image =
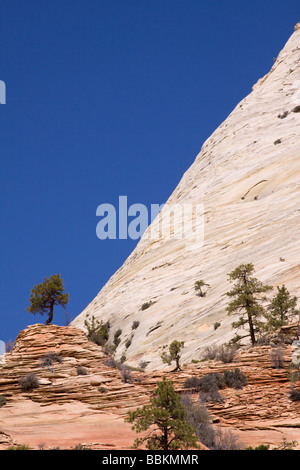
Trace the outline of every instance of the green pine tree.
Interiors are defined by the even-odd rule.
[[[59,305],[65,307],[68,302],[69,298],[69,294],[64,293],[64,286],[63,281],[59,273],[48,278],[44,277],[44,281],[41,283],[36,285],[31,289],[30,304],[26,310],[31,313],[44,315],[46,313],[48,314],[48,318],[45,324],[50,324],[53,318],[53,311],[55,305]]]
[[[296,309],[297,301],[297,297],[294,296],[292,297],[284,284],[282,287],[277,286],[277,292],[271,301],[267,309],[265,316],[267,320],[265,327],[266,331],[274,331],[287,324],[295,316],[300,314],[300,310]]]
[[[184,346],[184,342],[175,340],[170,344],[169,349],[169,353],[168,355],[165,351],[161,356],[163,362],[168,364],[169,366],[174,360],[176,364],[176,366],[174,370],[175,371],[181,370],[180,363],[180,352],[181,350]]]
[[[146,405],[132,412],[129,412],[126,420],[134,424],[132,429],[139,433],[150,430],[144,437],[136,439],[132,448],[137,448],[144,444],[148,450],[162,450],[167,451],[185,449],[194,449],[198,448],[197,439],[194,426],[190,425],[187,420],[186,412],[180,396],[175,390],[172,382],[164,379],[157,383],[157,388],[154,392],[154,394],[150,401],[150,405]]]
[[[235,285],[232,290],[226,293],[229,297],[233,299],[226,308],[229,314],[239,312],[242,314],[238,321],[232,324],[233,328],[237,328],[248,323],[250,331],[251,342],[254,346],[256,342],[256,333],[261,327],[259,319],[265,312],[265,310],[261,303],[261,294],[265,293],[272,289],[272,287],[264,284],[252,276],[254,269],[253,264],[249,263],[250,264],[242,264],[239,266],[229,274],[229,281],[236,281]]]

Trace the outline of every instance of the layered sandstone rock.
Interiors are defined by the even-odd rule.
[[[234,334],[231,324],[236,318],[228,317],[225,310],[228,299],[225,294],[231,288],[226,275],[241,263],[253,263],[259,280],[274,286],[285,284],[292,295],[299,295],[300,240],[299,236],[300,166],[300,23],[277,58],[269,73],[258,81],[249,95],[239,103],[228,117],[204,144],[194,163],[183,176],[167,203],[172,204],[204,204],[204,245],[199,240],[149,237],[158,228],[159,218],[154,221],[124,264],[111,278],[95,298],[73,322],[73,326],[84,329],[84,322],[87,317],[111,322],[111,342],[116,329],[122,329],[121,341],[116,352],[116,358],[126,354],[127,363],[136,366],[142,361],[148,363],[148,371],[163,367],[160,356],[165,346],[175,339],[185,342],[183,361],[199,359],[202,350],[208,345],[227,342]],[[197,297],[193,284],[201,278],[207,284],[205,297]],[[182,220],[170,220],[170,235],[174,232]],[[134,321],[139,325],[135,330],[131,329]],[[217,321],[220,328],[213,327]]]
[[[300,442],[300,403],[290,400],[290,365],[296,346],[284,345],[281,367],[275,368],[271,355],[273,350],[271,346],[255,347],[245,347],[239,350],[231,363],[224,363],[219,360],[210,360],[182,365],[182,371],[172,373],[170,367],[164,371],[132,371],[130,383],[125,383],[120,370],[107,364],[107,357],[100,347],[88,341],[83,332],[77,328],[38,324],[30,326],[20,333],[12,351],[6,355],[5,364],[0,365],[0,396],[6,398],[6,404],[0,408],[0,450],[17,444],[28,445],[32,448],[52,448],[71,449],[80,444],[93,449],[130,449],[137,435],[124,419],[128,411],[149,403],[156,385],[164,376],[173,381],[177,392],[182,394],[189,393],[197,403],[199,394],[193,389],[187,389],[185,383],[188,378],[195,377],[200,378],[210,373],[239,369],[248,380],[242,389],[226,388],[220,391],[223,402],[206,402],[212,425],[232,432],[244,446],[266,444],[276,447],[280,446],[284,440]],[[39,380],[39,388],[23,391],[18,380],[33,372]],[[61,359],[45,366],[45,355],[54,354]],[[78,366],[86,368],[86,375],[78,375]]]

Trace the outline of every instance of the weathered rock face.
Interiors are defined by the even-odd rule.
[[[226,275],[241,263],[253,263],[259,279],[273,286],[284,284],[293,295],[299,295],[300,277],[300,240],[299,236],[300,168],[300,33],[299,24],[279,55],[270,72],[257,82],[249,96],[239,103],[225,121],[204,144],[194,163],[188,170],[167,202],[169,204],[204,204],[204,244],[191,242],[184,239],[151,239],[148,233],[156,228],[159,220],[155,220],[124,264],[111,278],[96,297],[73,322],[73,326],[84,329],[84,321],[87,316],[111,322],[111,341],[116,330],[122,329],[121,342],[117,349],[116,358],[125,354],[129,364],[138,365],[140,361],[149,361],[148,370],[162,368],[160,356],[165,346],[175,339],[186,341],[182,360],[198,359],[201,350],[210,344],[227,342],[234,334],[231,324],[235,319],[224,313],[228,298],[224,294],[230,289]],[[201,279],[207,284],[205,297],[196,296],[194,282]],[[142,304],[153,302],[147,309],[142,309]],[[132,329],[133,321],[139,322],[138,328]],[[213,328],[216,322],[221,324],[218,329]],[[181,222],[175,218],[173,226]],[[126,347],[127,340],[131,340],[130,346]]]

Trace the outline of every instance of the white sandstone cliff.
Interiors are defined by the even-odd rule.
[[[292,295],[300,295],[300,67],[300,22],[293,34],[279,55],[270,72],[257,82],[249,96],[240,102],[228,117],[204,144],[194,163],[186,172],[167,202],[171,204],[203,204],[205,212],[204,221],[204,243],[193,246],[185,240],[149,240],[146,233],[123,265],[111,278],[96,297],[71,324],[84,329],[84,319],[94,316],[99,320],[110,321],[112,343],[114,331],[122,329],[121,342],[117,349],[116,358],[126,354],[127,363],[137,366],[142,361],[149,362],[148,369],[162,368],[161,354],[165,346],[175,339],[185,342],[182,357],[182,363],[198,359],[203,348],[214,343],[221,344],[227,342],[234,334],[231,324],[237,317],[228,316],[225,310],[229,298],[224,294],[231,288],[226,275],[241,263],[254,263],[256,277],[273,286],[285,284]],[[193,284],[201,278],[208,284],[205,297],[197,297]],[[142,303],[154,301],[148,309],[141,310]],[[139,321],[139,327],[132,329],[133,321]],[[132,342],[128,348],[125,343],[129,338]],[[214,326],[217,322],[221,324],[216,330]]]

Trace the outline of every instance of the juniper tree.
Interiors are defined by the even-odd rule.
[[[126,421],[134,423],[133,428],[137,433],[143,432],[148,430],[150,431],[141,438],[137,438],[134,443],[133,448],[137,448],[145,443],[147,449],[152,450],[162,450],[167,451],[185,449],[193,449],[198,448],[197,439],[194,426],[188,423],[185,408],[181,400],[180,394],[176,393],[173,383],[164,377],[162,381],[157,383],[157,387],[150,401],[150,405],[144,405],[143,407],[128,413]]]
[[[237,328],[248,323],[250,331],[251,342],[254,346],[256,342],[256,332],[260,329],[259,317],[265,313],[265,309],[261,303],[262,299],[260,295],[271,290],[272,286],[266,285],[252,276],[254,269],[254,265],[250,263],[248,264],[242,264],[239,266],[228,275],[230,281],[236,281],[235,285],[232,290],[226,293],[226,295],[233,299],[228,305],[226,309],[229,314],[237,312],[241,312],[241,316],[237,322],[232,323],[233,328]]]
[[[45,324],[50,324],[53,318],[53,311],[55,305],[59,305],[65,307],[68,302],[69,298],[69,294],[64,293],[64,286],[63,281],[60,274],[56,274],[49,277],[50,278],[45,277],[43,282],[34,286],[31,290],[30,303],[29,307],[25,309],[30,313],[43,315],[46,313],[48,314],[48,318]]]
[[[277,292],[271,301],[268,307],[265,316],[267,320],[265,327],[267,331],[274,331],[288,323],[290,319],[300,314],[300,310],[296,309],[297,301],[297,297],[294,296],[292,297],[284,284],[282,287],[277,286]]]

